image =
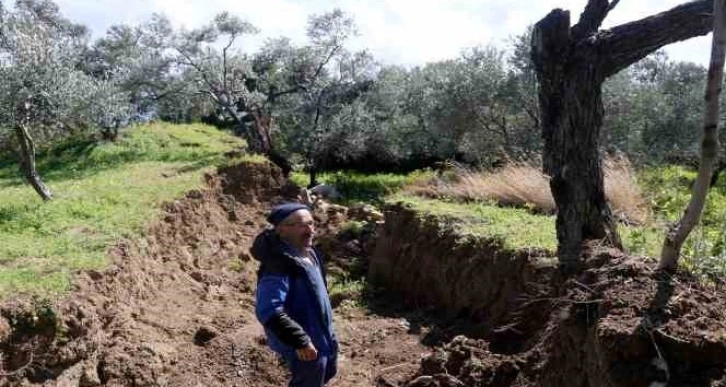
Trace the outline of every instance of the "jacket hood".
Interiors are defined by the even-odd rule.
[[[269,262],[276,255],[282,255],[282,242],[274,230],[265,230],[256,237],[250,250],[251,253],[254,258],[262,263]]]
[[[295,260],[289,253],[285,251],[285,244],[274,230],[265,230],[256,237],[250,250],[252,256],[261,263],[260,270],[264,272],[273,272],[290,273],[296,265]]]

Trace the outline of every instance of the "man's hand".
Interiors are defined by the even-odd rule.
[[[318,354],[317,350],[311,341],[306,347],[296,350],[296,354],[299,360],[304,361],[313,361],[317,359]]]

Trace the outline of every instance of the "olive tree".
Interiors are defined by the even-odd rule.
[[[579,260],[583,241],[596,238],[614,246],[622,246],[604,191],[600,141],[603,116],[602,85],[605,80],[665,45],[708,33],[712,27],[712,0],[688,2],[663,13],[601,31],[601,24],[610,11],[618,4],[618,0],[589,0],[577,23],[571,26],[570,13],[561,9],[555,9],[535,25],[532,36],[532,56],[539,84],[539,101],[544,148],[544,171],[551,177],[550,185],[558,210],[556,223],[560,263],[566,268],[576,267]]]
[[[80,58],[87,41],[87,29],[62,17],[56,5],[49,0],[19,0],[11,10],[0,3],[0,78],[4,79],[0,84],[0,125],[10,128],[15,135],[19,147],[20,163],[24,176],[42,198],[50,201],[52,193],[42,180],[35,167],[36,138],[51,139],[84,127],[116,125],[127,116],[126,99],[113,84],[101,79],[94,79],[79,69]]]

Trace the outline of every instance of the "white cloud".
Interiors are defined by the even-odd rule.
[[[253,50],[264,38],[283,35],[303,43],[306,22],[309,14],[325,12],[338,7],[354,17],[362,34],[351,43],[357,49],[367,48],[380,60],[387,63],[397,63],[410,65],[454,57],[464,48],[480,44],[504,45],[509,37],[516,35],[557,7],[570,10],[575,23],[587,0],[543,0],[535,2],[528,0],[287,0],[57,0],[64,13],[71,18],[89,25],[98,36],[112,24],[137,22],[146,19],[154,12],[164,12],[177,25],[196,27],[208,21],[218,12],[226,10],[248,19],[263,32],[250,43]],[[603,24],[607,28],[666,10],[687,0],[627,0],[620,2]],[[704,64],[708,62],[710,43],[709,38],[698,38],[666,48],[672,59],[689,60]]]

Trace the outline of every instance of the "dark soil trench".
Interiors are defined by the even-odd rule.
[[[347,219],[368,220],[366,212],[332,206],[315,210],[320,230],[318,240],[330,257],[331,275],[355,281],[367,278],[363,291],[344,289],[333,294],[336,327],[341,343],[340,373],[331,386],[709,386],[726,385],[726,309],[722,290],[707,287],[686,276],[659,279],[647,262],[614,251],[591,247],[584,268],[576,277],[560,278],[545,251],[506,251],[493,240],[460,237],[452,225],[399,206],[387,207],[385,225],[371,221],[363,234],[349,235],[340,228]],[[297,195],[297,189],[271,164],[244,163],[206,176],[207,187],[165,206],[163,215],[150,227],[143,241],[119,243],[110,251],[115,263],[105,271],[79,273],[70,296],[51,306],[20,300],[7,301],[0,307],[0,344],[1,386],[286,386],[286,371],[265,345],[264,335],[254,316],[255,261],[247,254],[253,237],[266,226],[265,213],[272,203]]]
[[[254,315],[254,295],[256,263],[248,254],[253,237],[266,226],[265,215],[271,204],[297,193],[297,189],[284,179],[278,169],[268,164],[245,163],[206,177],[207,189],[189,192],[185,197],[166,205],[162,216],[149,229],[143,242],[119,242],[110,253],[115,263],[105,271],[78,273],[71,295],[52,305],[40,305],[29,300],[9,300],[0,307],[0,386],[279,386],[286,385],[286,371],[265,344],[264,334]],[[362,295],[343,293],[336,296],[335,323],[341,343],[340,372],[332,386],[371,386],[399,382],[417,370],[421,357],[430,350],[419,339],[421,324],[413,323],[418,333],[411,329],[412,324],[388,305],[364,306]],[[336,227],[346,220],[344,216],[328,216],[321,212],[315,214],[321,222],[320,241],[338,254],[330,264],[332,272],[348,276],[349,249],[359,257],[364,252],[349,239],[338,243]]]

